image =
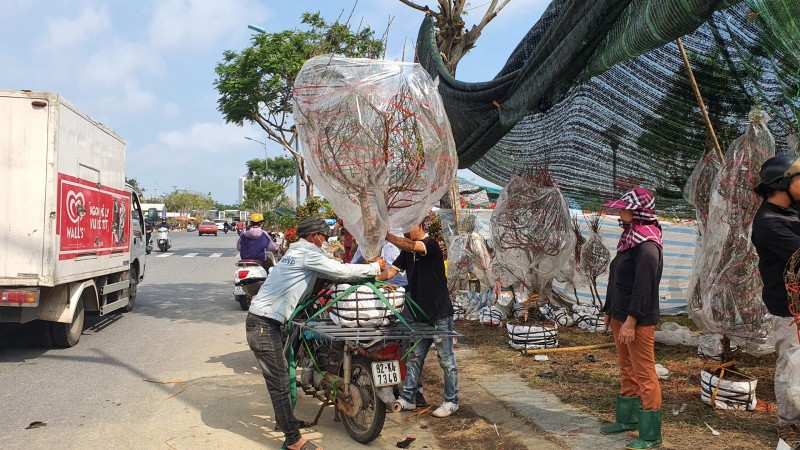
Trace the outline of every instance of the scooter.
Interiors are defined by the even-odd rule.
[[[159,227],[157,230],[157,236],[156,241],[159,248],[161,252],[166,252],[171,246],[171,240],[169,234],[169,229],[165,227]]]
[[[268,271],[262,266],[262,262],[258,260],[246,259],[241,260],[236,263],[237,268],[234,274],[234,298],[239,304],[242,310],[247,311],[249,309],[252,298],[257,294],[266,279],[268,275]]]

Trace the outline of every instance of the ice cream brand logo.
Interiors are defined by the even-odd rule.
[[[67,214],[70,221],[77,224],[81,218],[85,213],[84,205],[85,201],[83,193],[77,193],[73,191],[69,191],[66,200]],[[84,209],[83,213],[80,212]]]
[[[281,258],[280,263],[284,263],[284,264],[292,266],[295,265],[296,259],[295,261],[295,257],[291,256],[285,256]]]

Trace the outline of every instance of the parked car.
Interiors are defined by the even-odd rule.
[[[217,236],[218,232],[217,223],[210,221],[202,221],[198,227],[198,233],[200,237],[204,234],[212,234]]]

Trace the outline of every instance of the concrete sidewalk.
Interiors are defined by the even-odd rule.
[[[602,425],[598,420],[570,405],[562,402],[554,395],[548,392],[532,388],[518,375],[506,372],[503,377],[488,379],[482,378],[474,382],[484,391],[501,402],[505,408],[511,412],[510,417],[520,416],[539,428],[544,434],[527,433],[526,445],[531,449],[548,448],[592,449],[599,450],[624,448],[633,438],[627,433],[612,435],[603,435],[598,431]],[[480,357],[473,350],[461,347],[458,355],[471,363]],[[470,393],[464,395],[472,395],[477,391],[473,388]],[[468,374],[469,368],[462,365],[465,370]]]

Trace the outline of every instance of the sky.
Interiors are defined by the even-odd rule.
[[[218,95],[214,87],[215,69],[225,50],[239,51],[249,46],[254,32],[247,27],[251,24],[272,33],[300,27],[301,13],[320,11],[329,22],[350,15],[354,1],[332,0],[142,0],[138,1],[64,0],[0,0],[0,60],[0,89],[57,92],[88,115],[121,135],[127,143],[127,177],[136,179],[148,199],[180,188],[210,194],[217,201],[228,205],[238,203],[238,178],[246,172],[245,161],[265,156],[265,147],[244,137],[266,142],[265,132],[257,126],[227,124],[217,109]],[[537,22],[549,0],[512,0],[484,30],[475,47],[459,64],[457,79],[464,81],[485,81],[493,78],[522,37]],[[386,59],[410,61],[423,14],[395,0],[358,0],[351,22],[370,26],[381,36],[390,20]],[[489,1],[473,0],[465,20],[468,28],[481,18]],[[268,157],[288,156],[277,144],[267,141]],[[468,179],[484,181],[467,170],[458,173]]]

